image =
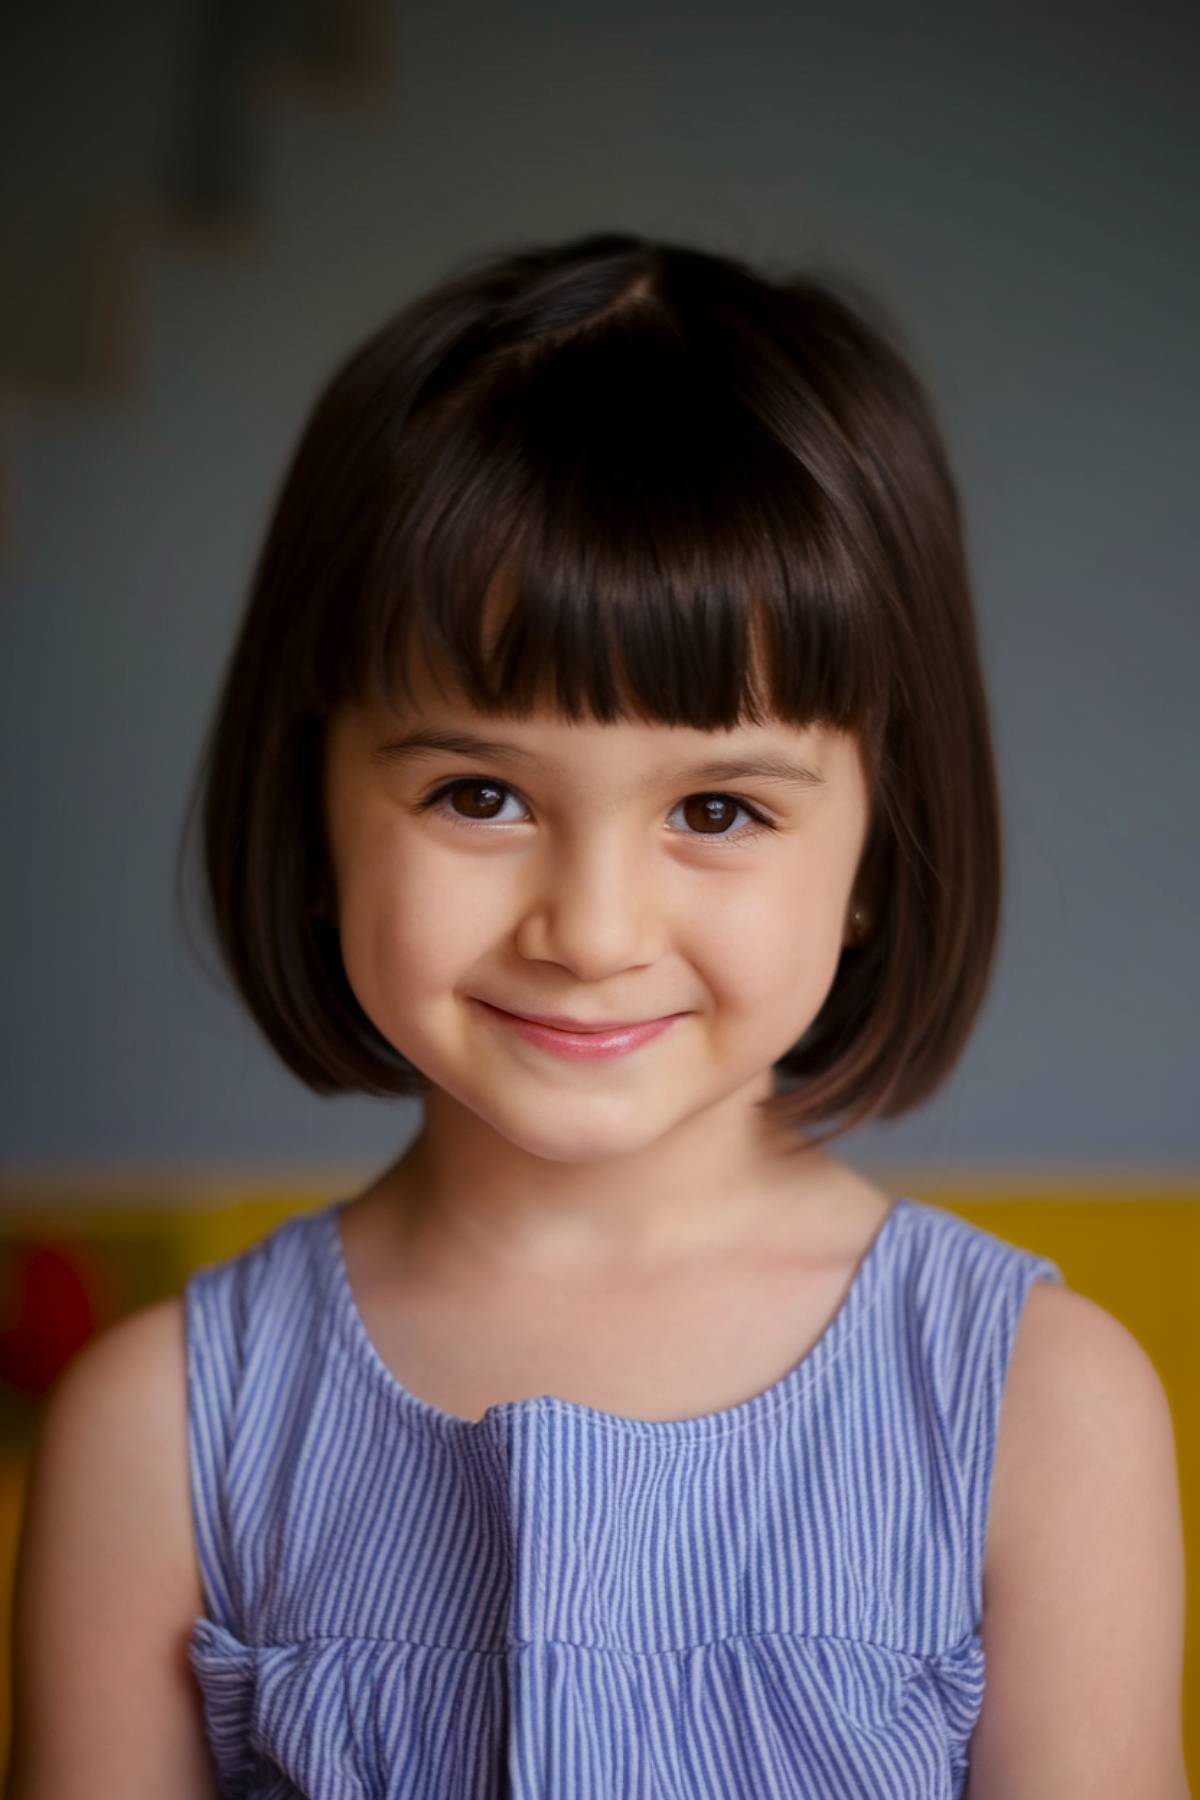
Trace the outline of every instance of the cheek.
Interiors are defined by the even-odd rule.
[[[360,984],[378,993],[383,987],[409,995],[446,985],[488,942],[489,923],[477,889],[463,879],[461,865],[454,870],[424,856],[418,860],[399,843],[383,837],[362,857],[346,857],[339,903],[343,958],[349,979],[361,999]]]
[[[787,1022],[799,1010],[814,1016],[834,980],[841,952],[846,885],[831,877],[828,866],[819,874],[791,871],[789,877],[763,885],[747,884],[706,908],[703,926],[703,957],[708,984],[732,1013]]]

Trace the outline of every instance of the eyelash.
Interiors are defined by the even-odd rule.
[[[520,798],[515,789],[490,777],[460,777],[443,784],[419,802],[417,810],[422,812],[432,810],[456,826],[471,830],[492,828],[496,821],[470,820],[453,813],[446,803],[452,793],[463,787],[484,786],[494,788],[504,794]],[[743,844],[777,828],[764,814],[744,800],[732,795],[705,790],[683,798],[715,798],[729,801],[746,813],[752,821],[751,825],[733,833],[713,833],[685,832],[680,834],[701,843],[713,843],[720,847]]]

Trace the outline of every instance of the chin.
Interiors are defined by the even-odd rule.
[[[596,1165],[640,1152],[658,1140],[671,1123],[648,1111],[644,1094],[623,1096],[535,1096],[525,1105],[500,1102],[490,1105],[484,1097],[463,1092],[456,1096],[489,1128],[519,1151],[547,1162]]]

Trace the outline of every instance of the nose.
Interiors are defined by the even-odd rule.
[[[518,952],[528,960],[555,961],[581,981],[597,982],[606,976],[654,962],[662,955],[668,933],[663,897],[654,880],[644,844],[621,843],[613,833],[596,833],[581,841],[557,846],[532,874],[533,890],[523,905],[516,936]]]

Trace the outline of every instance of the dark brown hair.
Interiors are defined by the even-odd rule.
[[[522,717],[547,699],[569,719],[630,717],[713,730],[770,717],[857,733],[872,789],[872,817],[855,888],[871,921],[864,940],[846,948],[819,1016],[779,1064],[767,1111],[805,1131],[837,1119],[825,1142],[871,1116],[894,1117],[927,1099],[954,1068],[988,986],[999,924],[1001,856],[995,765],[952,478],[926,394],[887,329],[822,281],[761,275],[729,256],[604,233],[475,260],[397,314],[348,357],[319,395],[281,484],[184,823],[202,800],[204,862],[212,927],[240,995],[286,1065],[316,1092],[419,1093],[427,1080],[376,1031],[350,990],[326,901],[332,889],[321,802],[324,725],[339,702],[403,685],[414,643],[449,670],[476,708]],[[484,597],[503,590],[507,616],[488,624]]]

